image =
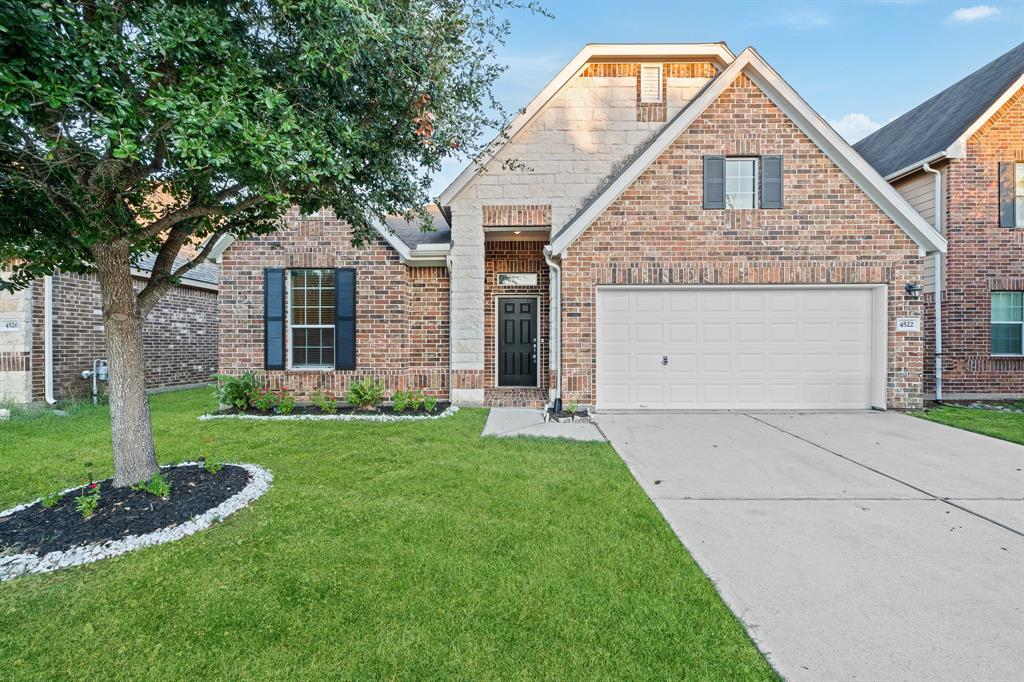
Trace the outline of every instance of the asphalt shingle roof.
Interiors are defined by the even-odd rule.
[[[947,148],[977,120],[1024,72],[1024,42],[888,124],[853,146],[883,177],[908,166],[922,161]]]
[[[182,277],[183,282],[190,281],[214,285],[218,284],[219,269],[218,265],[209,261],[205,261],[196,266]],[[135,265],[137,269],[147,272],[151,272],[155,262],[156,253],[148,253],[140,256]],[[177,256],[171,270],[176,269],[189,260],[187,256]]]
[[[389,216],[386,221],[387,226],[407,245],[414,250],[418,245],[447,244],[451,241],[451,231],[446,219],[436,205],[431,205],[427,207],[433,221],[434,232],[424,232],[418,220],[408,221],[400,216]]]

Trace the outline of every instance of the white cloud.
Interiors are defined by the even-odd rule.
[[[838,120],[829,122],[833,128],[851,144],[856,142],[882,127],[882,124],[872,120],[867,115],[860,113],[849,113]]]
[[[977,5],[977,6],[958,8],[950,15],[950,20],[955,22],[968,23],[984,19],[999,14],[1000,10],[998,8],[988,5]]]

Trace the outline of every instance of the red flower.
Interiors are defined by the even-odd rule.
[[[91,483],[90,486],[90,488],[95,488],[99,485],[96,483]]]

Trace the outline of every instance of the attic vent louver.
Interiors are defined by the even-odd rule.
[[[645,66],[641,66],[640,79],[640,99],[641,103],[658,103],[662,101],[662,96],[661,77],[662,69],[660,65],[654,66]]]

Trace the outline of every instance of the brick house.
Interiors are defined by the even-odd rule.
[[[926,397],[952,400],[1014,398],[1024,396],[1024,178],[1024,44],[1021,44],[938,94],[856,144],[855,148],[948,240],[948,252],[927,260],[924,281],[926,348]],[[935,364],[936,348],[940,351],[941,364]]]
[[[288,385],[304,398],[317,387],[341,393],[352,378],[379,376],[393,389],[419,387],[462,404],[539,406],[557,399],[603,409],[755,408],[911,408],[923,404],[923,303],[906,285],[922,281],[926,259],[945,249],[945,240],[814,112],[752,48],[735,55],[722,43],[698,44],[588,45],[532,100],[500,139],[442,193],[433,212],[435,231],[425,233],[397,219],[378,227],[379,239],[364,249],[352,249],[348,227],[330,215],[289,215],[284,231],[220,245],[220,371],[262,370],[271,385]]]
[[[12,293],[0,291],[0,403],[18,404],[89,397],[93,381],[82,377],[82,371],[92,369],[93,361],[106,358],[99,284],[96,276],[59,272],[50,277],[35,281],[28,289]],[[144,346],[147,388],[154,389],[184,387],[208,382],[217,365],[218,306],[217,289],[218,265],[204,262],[188,273],[179,285],[168,291],[147,318],[144,328]],[[153,256],[142,258],[132,271],[138,289],[143,287],[153,263]]]

